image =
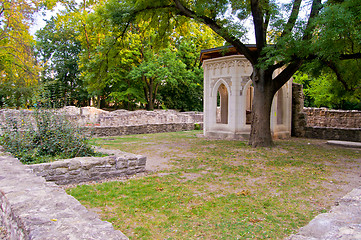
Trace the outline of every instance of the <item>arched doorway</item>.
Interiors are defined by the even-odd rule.
[[[254,95],[254,91],[253,86],[250,85],[248,89],[247,88],[246,97],[246,124],[248,124],[250,125],[252,121],[251,117],[252,111],[252,104]]]
[[[228,124],[228,91],[226,86],[222,83],[219,87],[217,91],[217,104],[216,119],[216,123],[227,124]]]
[[[277,109],[276,113],[277,117],[277,124],[280,125],[284,123],[283,121],[284,117],[283,99],[283,93],[282,88],[278,91],[277,98]]]

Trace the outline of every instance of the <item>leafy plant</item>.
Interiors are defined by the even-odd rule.
[[[0,143],[6,151],[10,152],[22,162],[26,164],[40,163],[59,158],[69,158],[83,156],[90,156],[95,154],[95,153],[87,141],[86,137],[81,133],[80,129],[69,121],[63,116],[47,110],[37,110],[32,114],[27,116],[22,112],[19,117],[8,114],[5,117],[5,121],[1,127],[2,133],[1,131]]]
[[[196,123],[194,125],[194,130],[201,130],[201,128],[200,124]]]

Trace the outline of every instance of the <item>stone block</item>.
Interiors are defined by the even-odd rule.
[[[121,169],[129,167],[128,166],[128,165],[127,161],[117,161],[116,165],[116,169]]]
[[[136,169],[127,169],[126,174],[129,175],[134,175],[136,173]]]
[[[101,165],[95,166],[92,168],[96,171],[101,171],[105,172],[103,171],[108,171],[112,169],[112,165],[106,164],[108,165]]]
[[[77,170],[73,170],[69,171],[69,174],[72,175],[79,175],[83,172],[79,169],[75,169]]]
[[[116,156],[109,156],[108,163],[112,165],[115,165],[116,161]]]
[[[57,183],[61,181],[66,180],[67,176],[65,175],[53,175],[51,176],[49,175],[44,178],[48,181],[52,181],[57,182]]]
[[[137,159],[129,159],[128,161],[128,165],[129,167],[133,167],[137,166]]]
[[[68,168],[56,168],[55,171],[55,175],[62,175],[69,172]]]
[[[51,163],[46,163],[49,165],[49,169],[64,168],[68,168],[68,162],[66,161],[56,161]]]
[[[82,168],[86,170],[88,170],[94,167],[94,166],[98,166],[103,164],[104,161],[94,158],[90,159],[86,161],[83,161],[82,164]]]
[[[78,160],[73,159],[73,161],[72,159],[69,163],[68,169],[71,170],[75,170],[81,168],[82,165],[80,161]]]
[[[140,156],[142,157],[138,157],[137,164],[139,166],[145,166],[146,164],[146,157]]]

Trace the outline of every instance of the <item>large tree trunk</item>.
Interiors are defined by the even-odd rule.
[[[273,142],[272,137],[270,126],[270,117],[272,102],[275,93],[272,88],[272,73],[263,70],[255,69],[253,75],[254,94],[252,112],[252,121],[251,132],[249,141],[249,145],[254,147],[265,146],[273,146]]]

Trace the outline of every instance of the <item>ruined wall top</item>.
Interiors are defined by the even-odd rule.
[[[107,111],[91,107],[85,107],[79,108],[71,106],[68,106],[54,111],[57,113],[62,114],[80,126],[110,126],[117,127],[115,126],[134,125],[152,124],[173,123],[194,123],[203,122],[203,114],[196,112],[180,112],[173,110],[159,110],[149,111],[143,110],[129,111],[125,110]],[[4,119],[5,116],[12,116],[17,117],[21,115],[26,117],[30,117],[34,110],[22,110],[4,109],[0,109],[0,120]]]

